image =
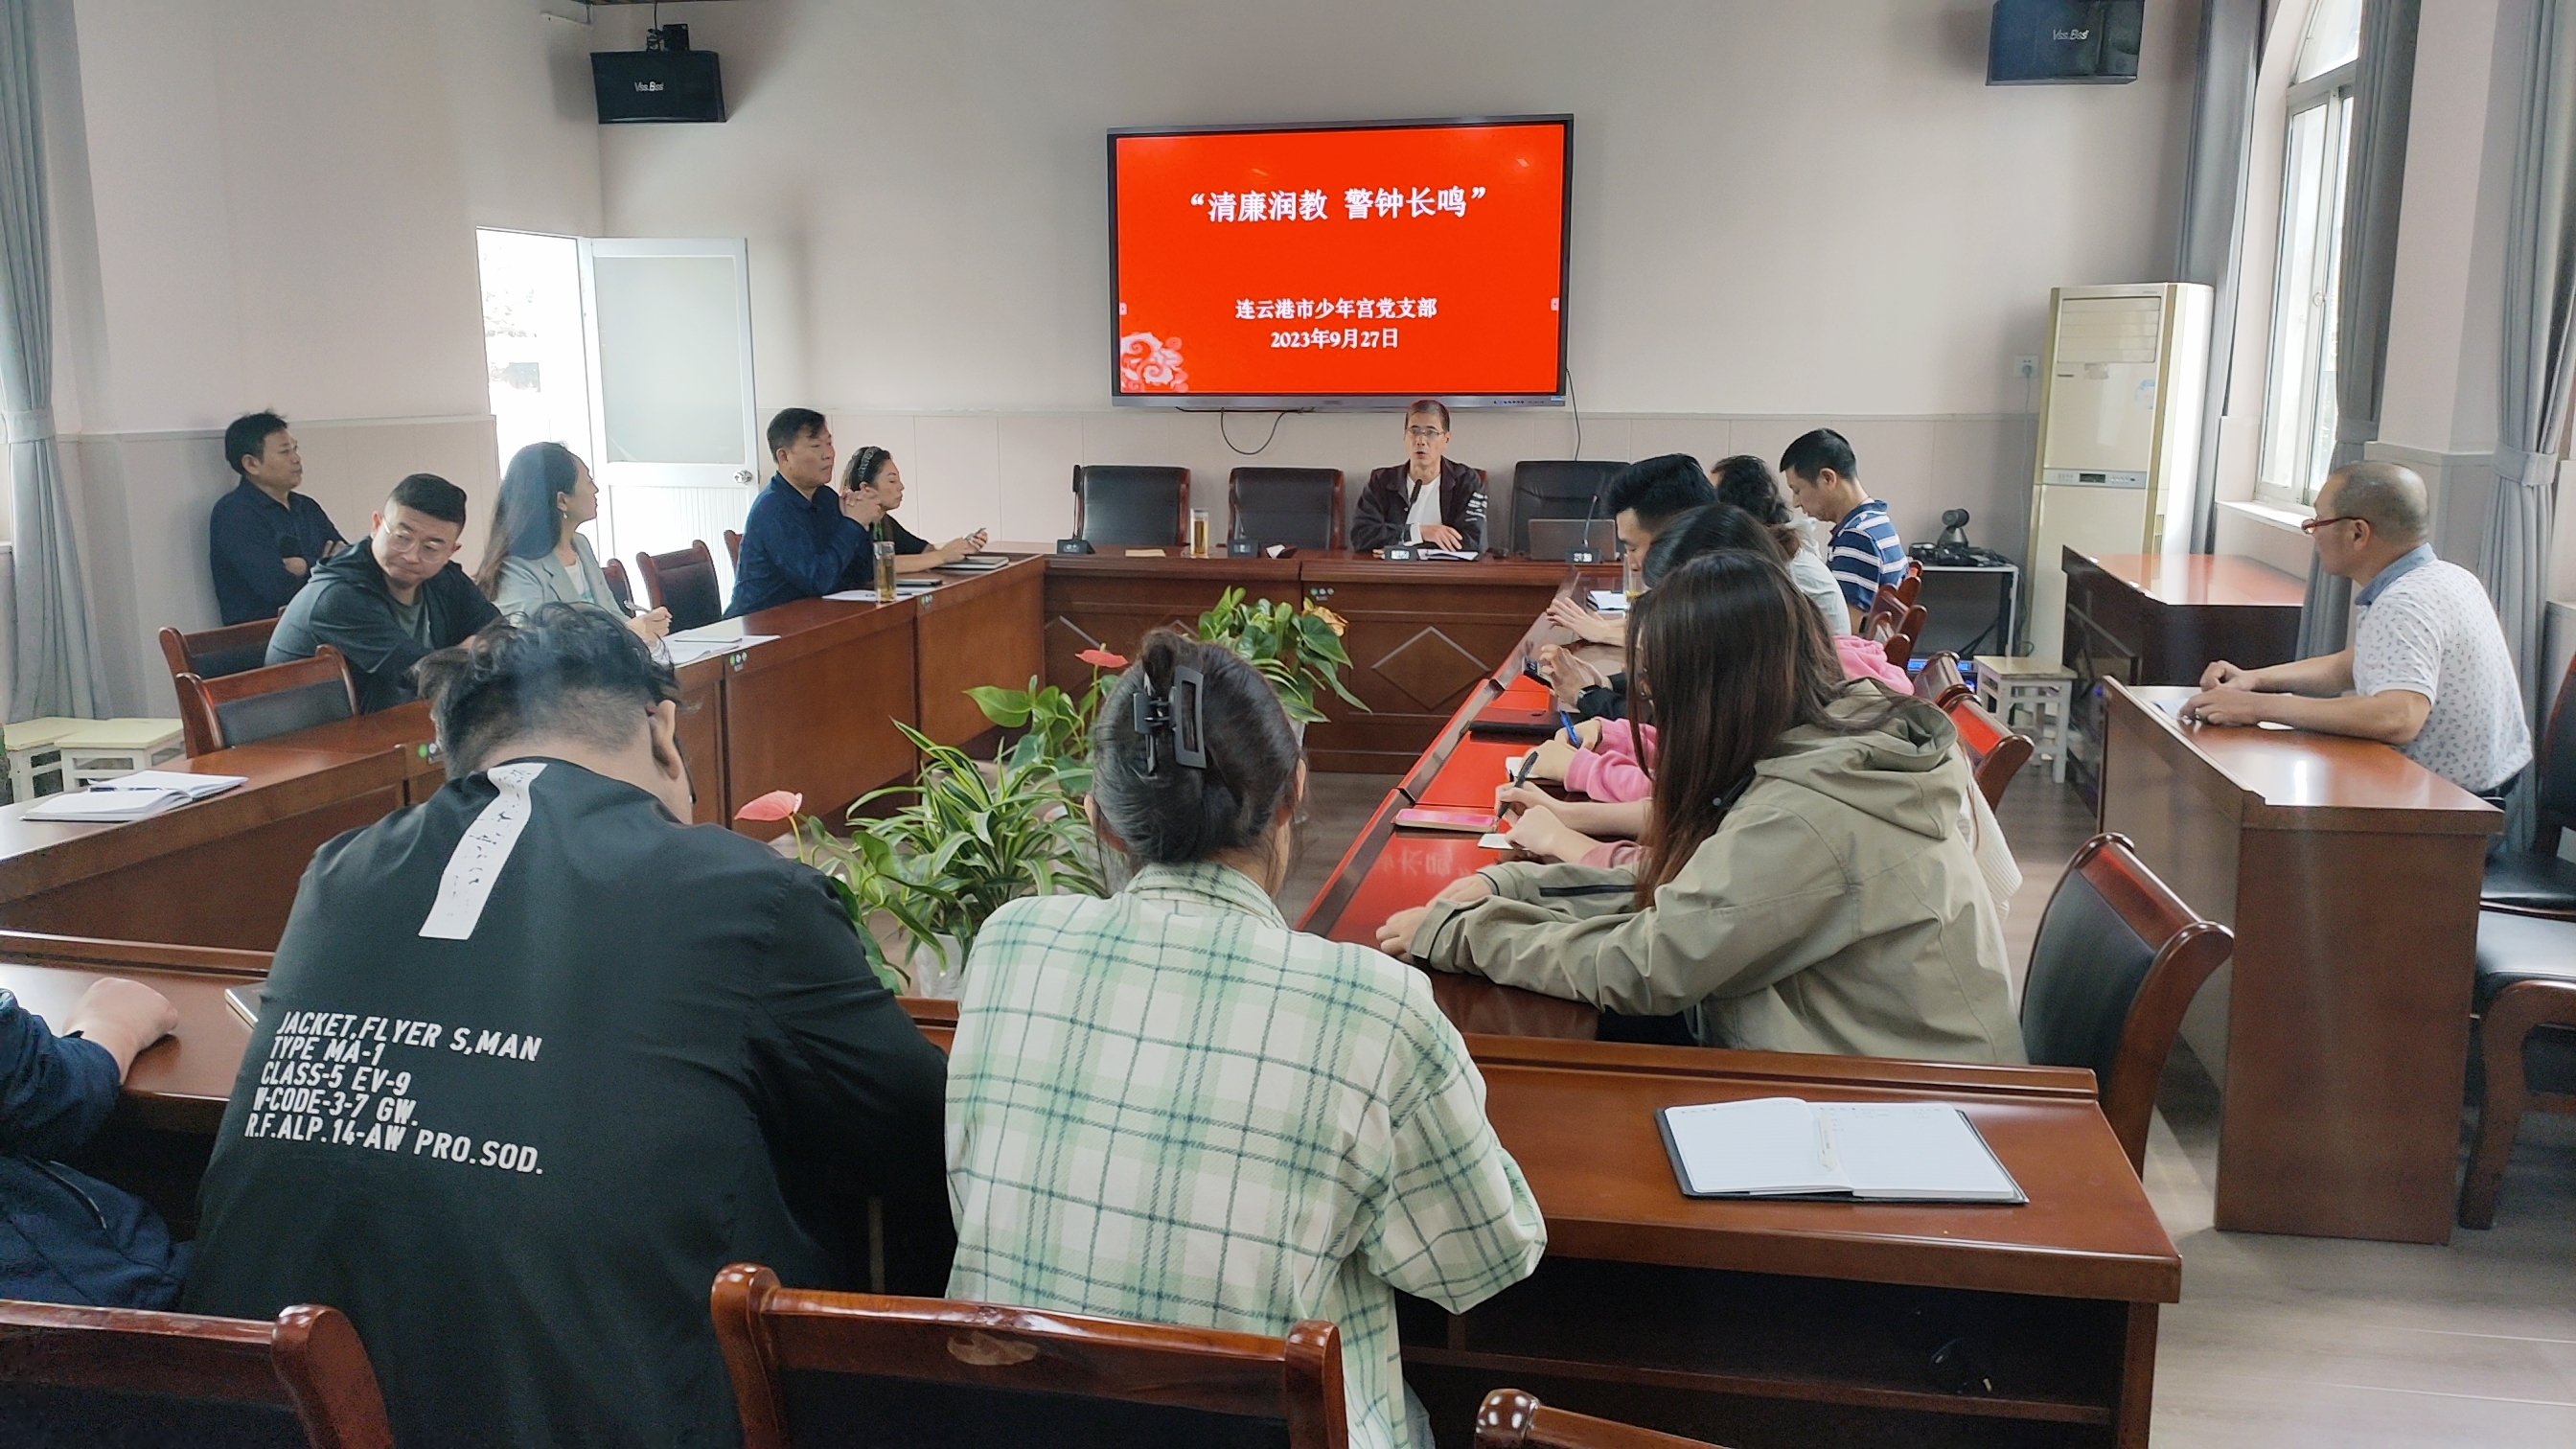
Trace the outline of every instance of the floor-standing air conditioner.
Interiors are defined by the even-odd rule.
[[[2090,554],[2188,552],[2191,533],[2213,298],[2212,288],[2202,284],[2154,283],[2052,289],[2027,560],[2032,605],[2026,635],[2039,659],[2061,658],[2065,594],[2064,547]]]

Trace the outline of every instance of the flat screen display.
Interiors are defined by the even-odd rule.
[[[1571,119],[1565,116],[1330,126],[1113,132],[1109,139],[1113,283],[1113,399],[1120,403],[1175,406],[1380,406],[1426,396],[1464,402],[1539,403],[1562,401]]]

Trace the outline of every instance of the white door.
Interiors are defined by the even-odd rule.
[[[739,239],[589,239],[580,242],[580,270],[591,377],[592,458],[602,493],[602,551],[624,557],[685,549],[693,539],[706,541],[729,593],[732,571],[721,532],[738,528],[768,471],[756,419],[746,242]]]

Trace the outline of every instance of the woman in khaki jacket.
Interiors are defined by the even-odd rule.
[[[1630,868],[1505,862],[1450,884],[1427,907],[1398,913],[1379,932],[1388,953],[1625,1013],[1661,1016],[1694,1008],[1706,1045],[2017,1064],[2026,1060],[2008,989],[1999,919],[1961,824],[1964,795],[1975,787],[1948,720],[1935,708],[1868,683],[1846,683],[1813,611],[1778,563],[1739,551],[1695,559],[1638,600],[1629,635],[1631,691],[1658,730],[1647,852]]]

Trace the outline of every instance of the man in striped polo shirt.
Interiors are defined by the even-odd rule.
[[[1778,469],[1797,507],[1834,528],[1824,554],[1851,616],[1851,631],[1857,634],[1880,588],[1899,584],[1907,567],[1904,549],[1884,503],[1869,496],[1857,477],[1856,461],[1847,439],[1832,429],[1816,429],[1796,439],[1783,454]]]

